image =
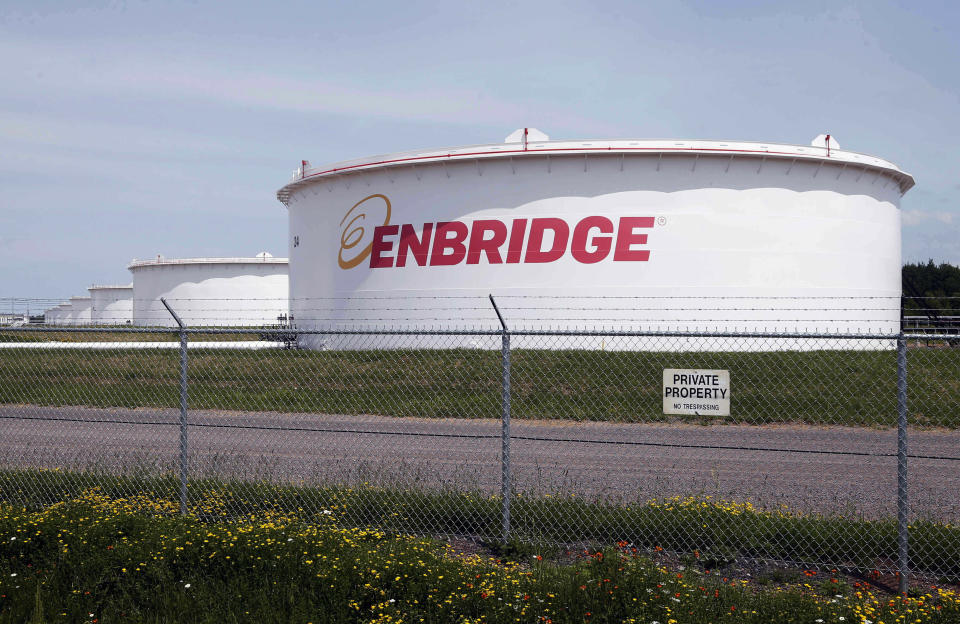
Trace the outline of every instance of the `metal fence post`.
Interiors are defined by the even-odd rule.
[[[907,345],[905,336],[901,333],[897,340],[897,370],[898,450],[897,454],[898,472],[898,549],[899,591],[901,595],[906,595],[908,588],[909,562],[908,557],[909,550],[908,533],[909,511],[907,458]]]
[[[489,297],[492,304],[502,326],[502,375],[501,398],[501,465],[502,529],[504,541],[508,541],[510,536],[511,520],[510,508],[511,500],[511,482],[510,449],[511,436],[510,427],[511,391],[510,386],[511,374],[510,351],[510,335],[506,323],[491,293]]]
[[[180,514],[187,515],[187,492],[188,458],[187,418],[188,378],[187,373],[188,357],[187,353],[188,341],[185,325],[165,299],[161,298],[160,300],[179,325],[180,351],[180,442],[180,490],[179,495],[180,501]]]

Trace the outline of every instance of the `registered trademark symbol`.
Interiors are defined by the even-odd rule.
[[[663,227],[666,223],[666,218],[663,216],[661,216],[657,218],[657,224]]]

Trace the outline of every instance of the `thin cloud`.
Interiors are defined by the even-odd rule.
[[[118,156],[140,155],[155,158],[159,156],[234,156],[236,150],[226,148],[222,137],[205,137],[192,133],[157,129],[144,125],[115,122],[94,121],[87,118],[81,120],[32,112],[0,111],[0,140],[42,147],[65,149],[97,150]]]
[[[912,227],[932,222],[937,222],[948,225],[954,223],[955,214],[947,211],[927,211],[910,209],[902,211],[902,222],[904,226]]]
[[[592,119],[584,118],[565,110],[523,105],[468,88],[436,88],[413,86],[407,90],[381,89],[320,79],[308,72],[301,76],[253,67],[236,67],[224,62],[204,62],[198,59],[131,55],[129,49],[113,51],[100,47],[95,51],[65,47],[55,44],[7,40],[0,43],[0,56],[9,59],[30,59],[25,63],[9,63],[0,71],[30,90],[55,90],[60,97],[66,94],[125,96],[166,100],[198,100],[268,110],[467,125],[504,123],[506,133],[519,118],[542,125],[576,123],[594,132],[614,129]],[[77,61],[91,56],[109,58],[109,62]]]

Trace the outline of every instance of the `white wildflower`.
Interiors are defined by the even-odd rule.
[[[184,586],[184,588],[190,588],[191,586],[191,584],[190,583],[186,583]]]

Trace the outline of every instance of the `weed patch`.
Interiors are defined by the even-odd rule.
[[[912,597],[884,597],[862,589],[826,594],[807,582],[767,589],[681,567],[669,569],[626,549],[604,548],[565,566],[553,564],[534,554],[521,563],[474,556],[458,557],[437,541],[367,529],[345,528],[332,510],[296,514],[283,511],[275,501],[269,501],[256,513],[229,519],[203,520],[195,515],[179,516],[172,501],[147,495],[115,499],[95,489],[76,498],[34,510],[10,504],[0,504],[0,622],[51,621],[78,622],[150,621],[205,622],[239,621],[364,622],[430,621],[435,622],[659,622],[666,624],[721,622],[856,622],[899,621],[907,613],[911,622],[948,623],[960,618],[960,598],[952,591],[934,588]]]

